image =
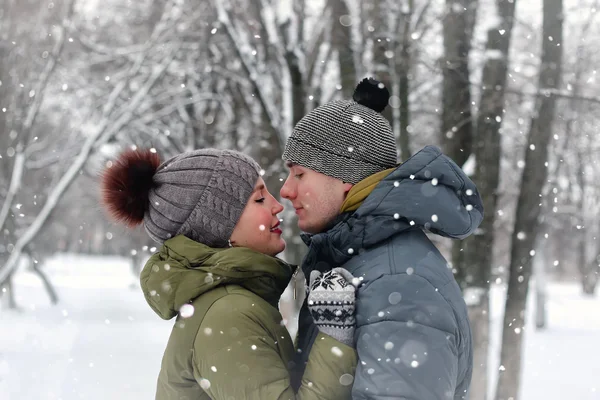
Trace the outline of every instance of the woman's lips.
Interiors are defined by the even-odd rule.
[[[282,234],[282,230],[279,228],[280,224],[280,222],[277,223],[277,224],[273,226],[270,230],[273,234],[274,233],[281,235]]]

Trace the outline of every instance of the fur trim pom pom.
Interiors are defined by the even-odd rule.
[[[107,166],[102,175],[102,202],[112,217],[130,227],[134,227],[142,223],[145,213],[149,206],[149,192],[154,186],[153,177],[160,164],[160,158],[154,149],[147,150],[128,150],[120,154],[118,158]]]

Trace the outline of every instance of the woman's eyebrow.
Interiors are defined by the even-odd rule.
[[[265,189],[265,185],[263,184],[261,184],[261,185],[255,188],[252,193],[257,193],[255,192],[261,191]]]

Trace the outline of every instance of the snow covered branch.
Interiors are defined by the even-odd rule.
[[[0,211],[0,231],[7,219],[13,201],[20,187],[24,171],[26,158],[25,152],[32,132],[32,128],[44,99],[44,93],[50,77],[55,69],[56,62],[64,47],[67,26],[73,14],[75,0],[70,0],[65,17],[56,34],[57,39],[53,48],[43,69],[33,92],[34,98],[28,110],[23,124],[21,130],[19,141],[16,147],[16,154],[11,176],[8,193]]]
[[[282,125],[282,120],[277,111],[276,105],[272,100],[272,96],[267,93],[263,84],[259,82],[260,76],[254,64],[251,60],[251,56],[247,50],[247,46],[243,46],[241,36],[233,24],[222,0],[214,0],[214,5],[218,13],[219,22],[225,27],[225,30],[236,53],[241,62],[244,69],[258,96],[259,101],[272,127],[277,134],[281,145],[285,139],[281,136],[285,130]]]
[[[97,129],[87,137],[81,150],[70,166],[49,194],[46,202],[33,222],[18,239],[6,263],[0,270],[0,282],[4,282],[18,264],[19,259],[24,247],[32,241],[43,226],[47,219],[58,203],[62,195],[78,175],[93,151],[98,145],[105,143],[128,123],[130,122],[136,109],[168,67],[173,58],[167,55],[165,63],[155,67],[151,75],[146,82],[135,94],[131,99],[128,105],[119,112],[115,121],[110,114],[111,108],[105,108],[103,120],[99,123]],[[119,88],[128,86],[123,83]],[[114,99],[111,104],[114,108]],[[139,67],[135,64],[134,69]]]

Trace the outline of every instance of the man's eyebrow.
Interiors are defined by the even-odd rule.
[[[255,192],[261,191],[265,189],[265,185],[263,184],[261,184],[261,185],[255,188],[252,193],[257,193]]]
[[[287,168],[291,168],[293,167],[298,165],[292,162],[288,161],[286,162],[286,166]]]

